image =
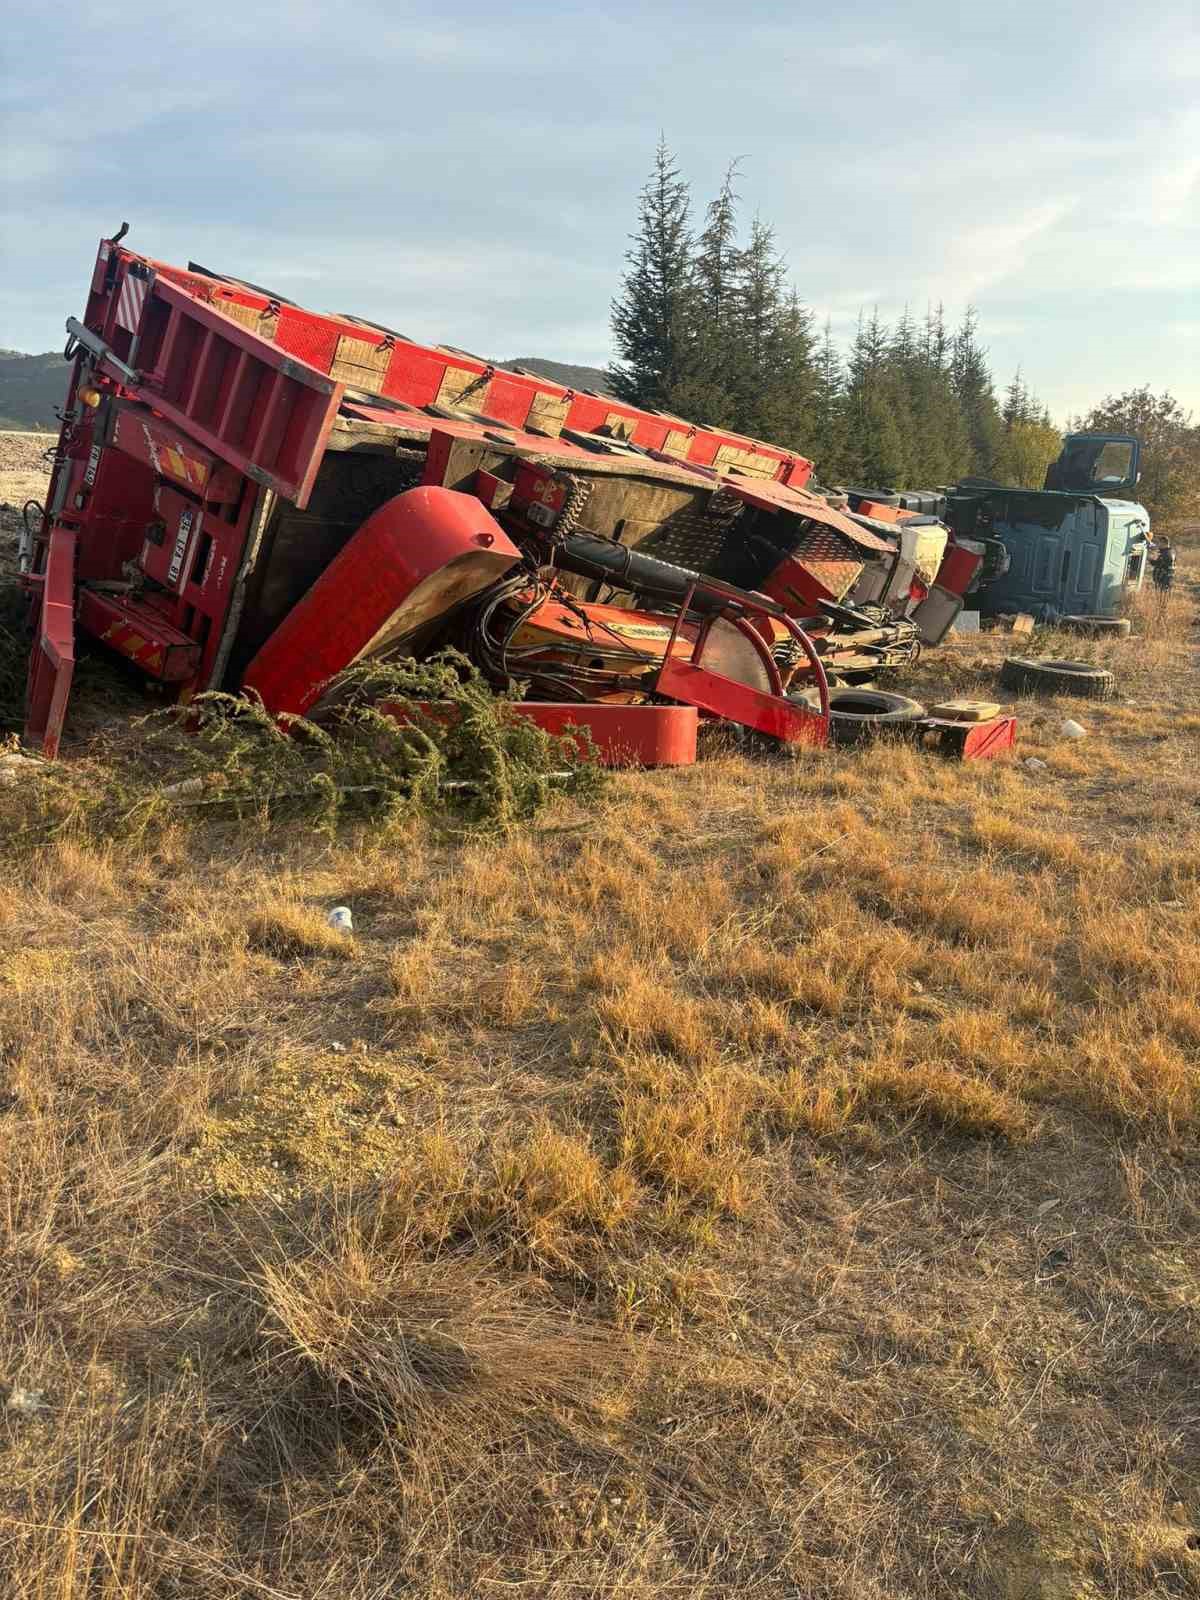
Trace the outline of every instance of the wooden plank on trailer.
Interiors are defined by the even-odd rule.
[[[216,296],[211,303],[213,308],[264,339],[274,339],[279,317],[278,309],[258,308],[231,298]]]
[[[337,381],[372,394],[380,393],[391,358],[392,351],[389,346],[342,334],[338,341],[330,368],[330,376]]]
[[[728,472],[735,468],[749,476],[758,478],[773,479],[779,464],[778,459],[742,449],[732,445],[721,445],[716,452],[714,464],[720,471]]]
[[[631,440],[638,424],[639,419],[625,415],[619,412],[613,411],[606,415],[604,427],[609,436],[615,439]]]
[[[560,397],[540,390],[534,395],[525,423],[526,431],[543,433],[556,438],[561,433],[571,405],[565,396]]]
[[[398,444],[407,447],[428,442],[428,428],[420,432],[410,429],[403,430],[391,425],[337,417],[335,421],[326,447],[328,451],[356,451],[392,455]]]
[[[458,407],[464,395],[468,395],[473,407],[483,408],[491,379],[470,370],[447,365],[433,404],[453,410]]]

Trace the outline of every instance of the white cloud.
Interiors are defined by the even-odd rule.
[[[948,229],[944,242],[939,241],[939,266],[926,281],[926,292],[930,298],[972,302],[987,287],[1004,281],[1025,266],[1034,242],[1056,226],[1072,210],[1069,200],[1057,199],[1045,201],[1016,216]]]
[[[1200,406],[1200,375],[1192,329],[1200,259],[1200,57],[1195,0],[1157,0],[1135,12],[1122,0],[1007,0],[1002,10],[927,0],[902,8],[876,0],[844,0],[839,9],[748,0],[734,16],[715,0],[572,13],[536,0],[435,12],[400,0],[162,1],[152,20],[116,0],[60,0],[53,31],[31,13],[6,38],[5,182],[21,227],[8,233],[0,291],[0,343],[51,346],[82,298],[96,237],[128,215],[135,245],[170,259],[193,257],[292,294],[496,355],[533,352],[599,362],[636,196],[662,128],[704,203],[729,157],[743,152],[743,207],[774,223],[802,294],[846,336],[862,307],[888,316],[941,298],[952,316],[975,298],[1001,375],[1021,361],[1036,389],[1073,407],[1150,369]],[[87,86],[64,115],[62,82]]]

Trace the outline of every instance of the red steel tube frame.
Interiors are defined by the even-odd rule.
[[[821,716],[828,723],[830,710],[828,678],[822,661],[810,637],[793,619],[785,615],[777,619],[781,621],[804,651],[813,670],[819,698]]]
[[[821,718],[828,730],[830,711],[828,678],[822,662],[811,639],[795,620],[774,606],[754,607],[752,602],[738,598],[747,610],[758,610],[759,614],[772,617],[781,622],[800,646],[813,670],[819,699]],[[782,698],[784,694],[781,677],[768,645],[747,617],[735,616],[731,620],[756,649],[767,671],[772,693]],[[689,587],[683,602],[675,618],[664,659],[670,662],[683,618],[690,609],[697,589],[707,587],[698,577]],[[698,665],[708,630],[706,626],[701,628],[692,655],[693,664]],[[717,592],[725,586],[717,586]]]

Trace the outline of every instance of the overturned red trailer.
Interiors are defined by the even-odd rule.
[[[499,687],[520,682],[555,724],[568,704],[581,726],[593,715],[615,760],[625,706],[634,760],[654,754],[653,708],[689,707],[789,742],[824,743],[828,728],[827,670],[870,671],[909,657],[919,645],[920,603],[935,592],[944,559],[919,576],[885,522],[836,509],[807,489],[812,464],[792,451],[498,367],[450,346],[427,347],[360,318],[312,313],[256,287],[191,265],[183,270],[130,252],[117,236],[100,244],[83,319],[67,321],[73,364],[47,504],[23,551],[23,578],[35,610],[26,738],[55,755],[65,726],[78,631],[103,644],[184,699],[209,689],[254,690],[271,712],[319,714],[332,680],[351,663],[395,651],[418,655],[454,643]],[[871,604],[847,603],[868,578]]]

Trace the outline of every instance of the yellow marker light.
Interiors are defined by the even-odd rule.
[[[96,388],[84,387],[77,390],[77,398],[83,404],[93,408],[98,406],[102,398],[100,393]]]

